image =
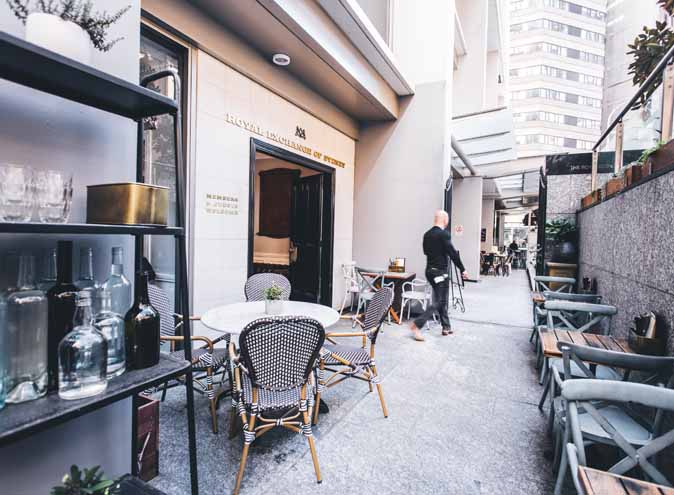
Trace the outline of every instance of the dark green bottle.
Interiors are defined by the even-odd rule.
[[[160,352],[160,316],[158,312],[150,303],[148,293],[148,272],[140,272],[136,275],[134,303],[125,316],[125,335],[127,367],[133,369],[141,369],[153,366],[159,362]]]
[[[58,391],[58,347],[60,342],[73,328],[73,319],[76,308],[76,297],[78,290],[72,279],[72,253],[73,245],[72,241],[57,241],[57,265],[56,284],[47,291],[48,311],[48,391]]]

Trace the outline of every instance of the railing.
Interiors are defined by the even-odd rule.
[[[613,119],[593,147],[591,191],[594,191],[597,187],[598,164],[600,148],[615,131],[615,150],[614,173],[619,173],[623,167],[623,157],[625,133],[624,121],[635,105],[649,89],[657,83],[660,75],[662,75],[662,101],[660,141],[669,141],[672,137],[674,110],[674,45],[663,57],[645,81],[637,90],[629,101]],[[655,94],[655,90],[651,97]]]

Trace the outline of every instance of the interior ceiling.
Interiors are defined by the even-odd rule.
[[[383,111],[377,108],[363,95],[305,44],[259,3],[254,0],[188,0],[193,4],[204,11],[242,39],[261,54],[271,64],[272,55],[276,53],[284,53],[290,56],[291,64],[278,70],[287,70],[309,87],[323,96],[354,119],[361,120],[378,120],[391,119]]]

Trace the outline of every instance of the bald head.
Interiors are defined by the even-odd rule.
[[[446,228],[449,222],[449,218],[447,212],[443,210],[437,210],[434,215],[434,225],[444,229]]]

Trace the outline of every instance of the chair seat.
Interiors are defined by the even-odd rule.
[[[323,348],[336,355],[340,358],[353,364],[354,365],[359,366],[368,365],[371,361],[371,359],[368,351],[360,347],[342,345],[340,344],[324,344]],[[327,356],[324,361],[326,365],[344,365],[331,356]]]
[[[228,353],[227,349],[221,349],[215,348],[213,354],[213,360],[212,367],[214,371],[222,367],[228,358]],[[202,372],[207,371],[207,365],[206,367],[201,359],[198,363],[193,366],[193,371]],[[196,359],[207,353],[207,349],[193,349],[192,354],[193,358]],[[184,351],[182,350],[171,352],[171,355],[180,359],[184,359]]]
[[[430,295],[425,292],[421,291],[406,291],[402,293],[402,297],[406,299],[411,299],[418,300],[422,301],[430,298]]]
[[[607,366],[597,365],[595,372],[596,379],[621,381],[623,377],[620,373],[616,371],[612,368]],[[585,374],[575,362],[571,361],[570,365],[572,378],[588,378]],[[562,358],[549,358],[549,366],[554,366],[563,376],[564,372],[564,366]]]
[[[638,423],[620,408],[616,406],[609,406],[599,409],[601,415],[629,442],[633,445],[644,445],[650,441],[652,437],[650,432]],[[588,412],[579,414],[579,420],[580,428],[584,436],[593,437],[596,439],[606,439],[612,441],[610,437]]]
[[[286,409],[292,407],[298,407],[300,403],[301,393],[301,386],[289,389],[280,391],[258,388],[258,406],[261,411],[276,409]],[[252,383],[249,377],[246,373],[241,373],[241,378],[243,386],[243,396],[244,402],[248,407],[252,402]],[[307,398],[310,400],[313,396],[314,392],[312,387],[308,384],[307,389]]]

